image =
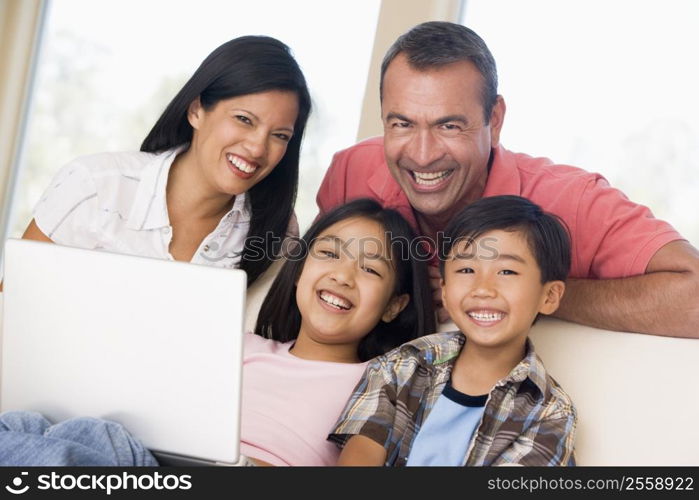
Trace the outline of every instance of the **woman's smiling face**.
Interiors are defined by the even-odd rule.
[[[191,104],[188,111],[188,119],[193,129],[193,134],[190,151],[211,190],[233,196],[246,192],[270,173],[284,156],[289,141],[293,135],[299,108],[297,96],[295,92],[274,90],[221,100],[209,109],[204,109],[198,99]]]

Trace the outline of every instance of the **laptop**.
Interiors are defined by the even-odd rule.
[[[43,242],[10,239],[5,243],[5,259],[0,411],[31,410],[43,413],[52,423],[78,416],[102,417],[120,423],[154,453],[161,465],[235,465],[239,463],[240,405],[246,278],[244,271],[67,247]]]

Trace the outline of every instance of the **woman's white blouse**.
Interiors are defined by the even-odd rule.
[[[104,153],[80,157],[67,164],[58,172],[34,209],[33,215],[38,228],[53,241],[61,245],[173,260],[169,250],[172,234],[166,203],[166,189],[169,170],[176,156],[183,148],[178,148],[158,154],[139,152]],[[237,195],[233,207],[219,222],[214,231],[206,236],[190,262],[221,267],[235,267],[239,264],[250,223],[250,212],[245,194]]]

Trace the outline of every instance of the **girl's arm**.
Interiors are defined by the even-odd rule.
[[[375,441],[363,435],[355,435],[350,438],[344,446],[339,458],[337,466],[384,466],[387,453],[384,447]]]

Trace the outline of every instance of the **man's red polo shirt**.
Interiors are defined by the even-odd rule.
[[[683,238],[670,224],[655,218],[647,207],[632,202],[620,191],[611,187],[602,176],[574,167],[556,164],[545,158],[534,158],[524,154],[511,152],[500,146],[495,150],[492,166],[485,188],[484,197],[507,194],[523,196],[564,220],[570,231],[572,239],[572,266],[570,276],[574,278],[614,278],[643,274],[652,256],[664,245]],[[363,197],[376,198],[383,206],[397,209],[417,229],[417,222],[407,197],[392,176],[385,161],[382,137],[369,139],[336,153],[318,192],[317,201],[321,213],[350,200]]]

